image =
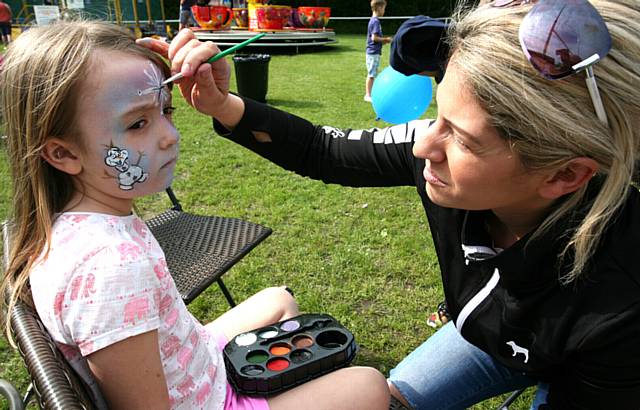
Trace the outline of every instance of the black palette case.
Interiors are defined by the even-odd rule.
[[[357,348],[353,335],[332,317],[325,314],[304,314],[281,322],[238,335],[227,344],[223,351],[228,380],[235,390],[243,394],[267,396],[275,394],[347,365],[354,359]]]

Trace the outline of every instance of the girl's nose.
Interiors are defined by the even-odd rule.
[[[413,153],[416,157],[429,160],[432,162],[442,162],[446,157],[445,151],[446,143],[446,131],[444,122],[441,120],[437,120],[431,123],[422,133],[418,135],[415,143],[413,147]]]
[[[166,121],[162,129],[162,132],[160,140],[160,144],[162,149],[167,149],[178,143],[180,139],[180,134],[170,121]]]

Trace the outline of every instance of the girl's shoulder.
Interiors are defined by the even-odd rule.
[[[103,245],[109,247],[120,242],[135,242],[148,241],[152,236],[151,232],[143,221],[134,214],[126,216],[117,216],[97,213],[75,212],[69,212],[56,215],[52,229],[51,238],[51,245],[64,246],[70,247],[74,245],[89,246]]]
[[[29,273],[29,279],[34,298],[51,302],[56,293],[72,291],[80,285],[94,289],[124,289],[135,283],[149,289],[160,286],[167,270],[163,252],[142,220],[134,215],[123,217],[114,217],[109,215],[81,213],[67,213],[57,215],[51,233],[50,245],[35,262]]]
[[[52,272],[57,272],[60,279],[93,269],[107,270],[125,267],[132,269],[148,267],[164,257],[160,248],[147,226],[140,218],[134,215],[122,217],[102,214],[88,213],[64,213],[56,216],[52,229],[49,246],[36,262],[30,275],[32,279],[40,274],[50,277]]]

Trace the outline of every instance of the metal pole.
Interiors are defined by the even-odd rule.
[[[137,7],[136,0],[132,0],[132,5],[134,18],[135,24],[135,33],[136,37],[142,37],[142,35],[139,22],[138,12]]]
[[[122,25],[123,22],[122,9],[121,5],[120,0],[114,0],[115,13],[116,21],[118,25]]]

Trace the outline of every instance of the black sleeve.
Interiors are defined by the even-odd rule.
[[[424,161],[413,157],[412,150],[417,128],[428,127],[429,121],[417,121],[382,129],[355,130],[313,125],[307,120],[249,99],[245,99],[245,114],[233,131],[229,131],[214,119],[214,129],[218,134],[243,146],[286,169],[311,178],[348,186],[390,186],[415,185],[417,175],[422,172]],[[265,132],[270,135],[272,142],[258,143],[251,131]]]
[[[550,385],[548,401],[552,409],[597,409],[636,410],[640,409],[640,329],[640,317],[637,305],[609,319],[615,326],[598,326],[584,343],[591,346],[567,360],[570,365],[566,367],[560,383]]]

